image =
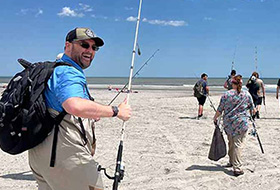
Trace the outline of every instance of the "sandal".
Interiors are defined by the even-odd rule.
[[[227,164],[222,167],[230,167],[234,166],[230,163],[227,163]]]
[[[234,171],[233,172],[235,177],[236,175],[236,177],[244,174],[244,171],[240,170],[236,170]]]

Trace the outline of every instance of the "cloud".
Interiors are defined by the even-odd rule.
[[[20,15],[21,16],[25,15],[32,14],[36,17],[38,17],[38,16],[43,14],[43,10],[41,9],[31,9],[27,8],[25,9],[20,9],[20,12],[18,13],[16,13],[16,15]]]
[[[35,17],[39,17],[38,16],[43,14],[43,10],[41,9],[39,9],[35,16]]]
[[[133,17],[131,16],[126,19],[126,20],[130,22],[132,22],[137,21],[137,17]]]
[[[89,15],[93,18],[100,19],[104,19],[105,20],[109,18],[106,16],[101,16],[103,15],[97,16],[95,14],[91,14],[93,15]]]
[[[129,11],[134,9],[131,7],[125,7],[125,10],[129,10]]]
[[[22,9],[21,8],[20,13],[17,14],[21,15],[26,15],[28,13],[29,9]]]
[[[70,7],[63,7],[60,13],[57,14],[58,16],[63,17],[84,17],[84,14],[82,13],[78,13],[73,10],[72,11]]]
[[[214,19],[211,17],[204,17],[205,22],[206,21],[210,21]]]
[[[155,19],[157,20],[148,20],[147,18],[143,18],[143,20],[141,21],[146,22],[150,24],[156,25],[169,26],[179,27],[182,26],[189,26],[187,25],[189,24],[184,21],[174,20],[176,21],[170,20],[172,21],[161,20]]]
[[[79,6],[82,8],[78,9],[85,12],[92,12],[93,10],[90,6],[82,3],[79,3]]]
[[[233,12],[239,10],[236,8],[229,8],[228,11],[232,11]]]

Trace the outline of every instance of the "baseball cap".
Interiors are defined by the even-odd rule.
[[[87,28],[81,28],[79,27],[72,30],[68,33],[66,37],[66,41],[71,42],[76,41],[89,39],[93,39],[95,42],[97,47],[98,45],[99,47],[104,45],[104,41],[100,38],[95,35],[95,34],[91,29]]]

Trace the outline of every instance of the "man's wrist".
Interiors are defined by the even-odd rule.
[[[112,106],[112,109],[113,113],[112,117],[116,117],[118,115],[119,111],[118,107],[116,106]]]

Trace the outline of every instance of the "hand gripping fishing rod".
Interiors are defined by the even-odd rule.
[[[123,143],[124,138],[124,134],[126,125],[125,120],[122,125],[121,136],[121,137],[118,149],[116,164],[115,173],[114,177],[110,178],[112,177],[105,175],[110,179],[114,178],[113,189],[113,190],[117,190],[118,188],[119,183],[120,183],[124,176],[124,168],[122,162]],[[128,92],[126,98],[127,104],[129,101],[129,95],[130,95],[132,79],[134,64],[136,49],[138,34],[139,25],[140,21],[141,9],[142,4],[142,0],[140,0],[138,14],[135,37],[133,49],[132,56],[130,71],[128,86]]]
[[[136,72],[133,76],[132,79],[134,79],[138,74],[139,76],[139,73],[148,63],[155,55],[159,50],[158,48],[145,62]],[[111,105],[114,101],[127,86],[129,82],[127,82],[119,92],[118,90],[118,92],[115,96],[110,102],[108,105]]]
[[[255,137],[257,137],[258,142],[262,153],[264,154],[264,152],[260,138],[257,132],[257,131],[256,127],[255,122],[252,117],[251,115],[250,117],[249,117],[252,123],[253,127],[252,132],[250,134]]]

